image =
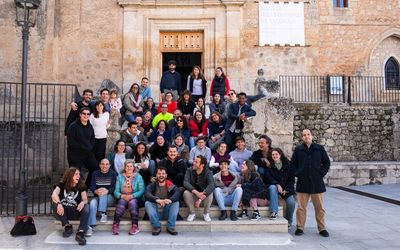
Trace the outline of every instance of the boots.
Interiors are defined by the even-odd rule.
[[[226,210],[221,210],[221,213],[219,217],[219,220],[225,220],[227,218],[227,214]]]

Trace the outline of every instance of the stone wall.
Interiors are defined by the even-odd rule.
[[[294,141],[299,143],[301,131],[305,128],[310,128],[316,141],[324,146],[333,161],[389,161],[400,160],[399,150],[400,146],[399,141],[399,122],[400,106],[345,106],[323,105],[295,104],[296,112],[294,118]]]

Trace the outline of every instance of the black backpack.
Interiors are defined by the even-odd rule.
[[[34,235],[37,233],[33,218],[30,216],[17,216],[16,219],[16,223],[12,229],[10,233],[13,236],[32,235]]]

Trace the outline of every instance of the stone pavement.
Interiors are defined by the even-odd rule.
[[[383,250],[400,249],[400,207],[392,204],[332,188],[328,188],[325,198],[325,207],[327,214],[327,225],[331,236],[327,238],[320,237],[317,232],[312,205],[309,206],[304,236],[293,236],[294,228],[288,233],[272,234],[255,234],[247,235],[243,233],[230,234],[226,236],[222,233],[181,233],[175,237],[164,233],[157,237],[153,237],[147,233],[142,232],[135,236],[120,235],[112,236],[103,231],[91,237],[87,246],[83,247],[77,246],[72,238],[66,240],[60,237],[58,233],[54,233],[55,228],[52,217],[35,217],[38,232],[36,236],[14,238],[9,236],[9,232],[15,218],[9,217],[0,218],[0,248],[27,249],[110,249],[111,245],[103,245],[104,241],[114,240],[115,244],[127,241],[130,245],[117,245],[118,249],[196,249],[214,249],[229,250],[246,248],[247,249],[308,249],[378,249]],[[400,190],[400,184],[394,185],[368,186],[364,191],[379,193],[389,193],[386,189],[391,189],[390,193],[399,194]],[[44,243],[49,242],[58,242],[58,244]]]

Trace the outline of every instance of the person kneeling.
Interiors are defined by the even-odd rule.
[[[56,208],[56,212],[55,217],[62,222],[62,226],[64,227],[63,237],[68,238],[73,232],[72,226],[69,222],[69,220],[79,219],[80,223],[75,238],[79,245],[86,245],[85,233],[88,227],[89,209],[87,202],[87,196],[86,187],[80,176],[80,171],[75,168],[68,168],[65,172],[60,183],[56,185],[51,196],[53,204]]]
[[[136,235],[139,231],[138,225],[139,207],[139,202],[144,192],[144,183],[143,179],[139,173],[139,166],[134,164],[133,160],[126,160],[124,164],[124,168],[121,174],[117,178],[116,186],[114,194],[115,198],[118,199],[115,211],[114,220],[112,230],[113,235],[119,235],[119,224],[122,217],[124,213],[126,208],[128,208],[131,216],[132,225],[129,231],[129,235]]]
[[[219,220],[224,220],[227,218],[226,205],[231,205],[232,207],[230,214],[230,219],[235,222],[238,219],[236,214],[243,192],[241,187],[237,187],[241,180],[239,175],[228,170],[229,166],[229,159],[222,158],[219,162],[220,171],[214,175],[215,185],[214,195],[221,213]]]
[[[152,226],[153,226],[152,235],[156,236],[160,234],[161,230],[161,226],[160,219],[167,218],[167,232],[173,235],[177,235],[178,233],[175,229],[175,225],[179,209],[180,191],[178,187],[174,185],[171,181],[167,179],[167,171],[165,167],[158,167],[156,170],[155,182],[151,183],[146,187],[145,196],[146,201],[145,204],[145,208],[146,212],[149,216]]]
[[[205,221],[210,222],[211,220],[209,213],[210,208],[213,200],[213,192],[215,187],[212,172],[206,166],[207,162],[205,157],[199,154],[195,159],[191,168],[187,169],[184,179],[184,186],[186,190],[183,195],[184,200],[186,204],[189,209],[189,215],[187,219],[189,222],[194,220],[196,216],[195,211],[195,207],[199,207],[204,200],[204,211],[203,216]]]

